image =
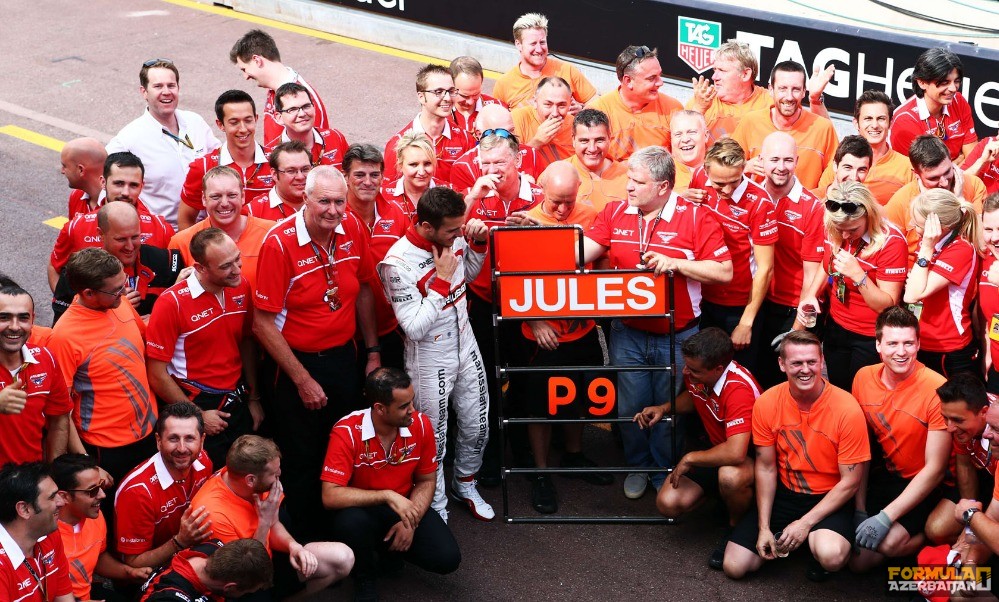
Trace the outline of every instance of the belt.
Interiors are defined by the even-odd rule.
[[[308,352],[292,349],[293,353],[297,356],[317,358],[322,357],[329,356],[337,352],[344,350],[349,345],[353,345],[353,341],[348,341],[347,343],[315,352]]]
[[[681,328],[676,329],[674,332],[678,334],[688,331],[699,326],[700,317],[697,317],[685,325]]]

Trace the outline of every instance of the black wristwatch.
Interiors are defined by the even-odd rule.
[[[963,518],[965,526],[970,526],[970,523],[974,514],[981,511],[980,509],[975,507],[971,507],[964,511]]]
[[[380,353],[381,351],[381,346],[379,345],[374,345],[366,348],[366,353],[369,354],[376,353]]]
[[[916,264],[918,267],[925,268],[929,265],[929,260],[926,258],[922,257],[918,257],[916,261]]]

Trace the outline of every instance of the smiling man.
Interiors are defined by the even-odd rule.
[[[275,111],[284,129],[276,139],[264,139],[264,148],[269,152],[279,144],[291,141],[301,142],[310,152],[310,159],[313,166],[323,164],[332,165],[340,169],[344,154],[348,146],[346,139],[340,131],[332,128],[316,128],[316,105],[307,88],[299,83],[293,82],[281,85],[275,93]]]
[[[303,208],[305,200],[305,185],[308,173],[313,167],[308,146],[295,140],[282,143],[270,151],[269,163],[274,174],[275,186],[268,192],[246,202],[248,214],[264,220],[279,221],[294,214]]]
[[[522,106],[512,111],[512,117],[515,128],[526,144],[536,149],[539,161],[538,165],[542,170],[553,162],[570,157],[573,153],[572,134],[572,122],[568,117],[572,99],[570,86],[564,79],[557,77],[545,77],[540,80],[535,93],[534,106]]]
[[[670,131],[672,154],[677,170],[676,181],[674,188],[680,195],[689,187],[694,174],[704,163],[709,135],[703,115],[694,111],[682,110],[672,115]]]
[[[573,143],[574,155],[567,160],[577,170],[580,180],[577,196],[578,203],[592,207],[595,211],[600,212],[607,203],[624,198],[626,193],[628,167],[625,163],[615,161],[608,156],[608,150],[610,146],[610,125],[606,114],[596,109],[584,109],[573,118]]]

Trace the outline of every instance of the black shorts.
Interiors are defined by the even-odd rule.
[[[706,496],[720,497],[719,484],[719,467],[699,467],[695,466],[690,468],[690,470],[684,475],[700,487]]]
[[[980,469],[976,467],[976,473],[978,480],[978,498],[981,500],[988,500],[992,499],[995,486],[995,480],[993,475],[984,469]],[[960,501],[961,497],[960,493],[956,485],[949,485],[947,486],[942,486],[942,498],[950,501],[956,504]]]
[[[879,470],[869,475],[866,503],[866,510],[869,516],[874,516],[879,513],[889,504],[901,494],[911,481],[887,470]],[[932,491],[910,511],[895,521],[907,530],[910,536],[915,536],[924,531],[928,517],[943,496],[943,489],[938,487]]]
[[[594,328],[578,340],[560,343],[555,350],[549,351],[542,349],[532,342],[526,364],[532,367],[595,366],[594,371],[578,372],[560,372],[555,368],[551,372],[518,374],[515,379],[519,385],[514,384],[513,388],[531,418],[551,417],[564,418],[576,418],[585,415],[589,402],[587,390],[594,378],[600,375],[600,368],[603,364],[603,356],[597,332]],[[573,402],[557,406],[554,416],[549,412],[549,379],[552,375],[570,379],[575,387]],[[561,386],[556,393],[562,397],[568,397],[568,391]]]
[[[824,498],[825,494],[807,494],[790,491],[778,483],[771,514],[770,527],[773,533],[783,530],[786,526],[802,517],[813,508]],[[850,543],[854,538],[853,511],[852,497],[848,502],[813,526],[810,533],[820,529],[829,529],[839,534]],[[754,505],[734,529],[729,540],[756,553],[756,546],[759,533],[758,507]]]

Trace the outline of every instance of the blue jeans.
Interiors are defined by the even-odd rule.
[[[660,335],[632,328],[615,319],[611,326],[611,363],[615,366],[664,366],[669,364],[670,335]],[[619,423],[624,449],[625,459],[629,466],[649,468],[673,467],[674,463],[672,433],[668,422],[663,421],[644,431],[633,423]],[[647,406],[664,404],[670,400],[669,389],[670,373],[662,371],[634,372],[617,372],[617,394],[618,416],[622,418],[631,418]],[[699,331],[696,327],[676,335],[674,342],[676,369],[675,389],[680,392],[682,385],[683,357],[680,350],[683,341]],[[666,473],[652,473],[652,484],[659,488],[666,479]],[[676,428],[678,452],[682,446],[682,428],[679,419]]]

